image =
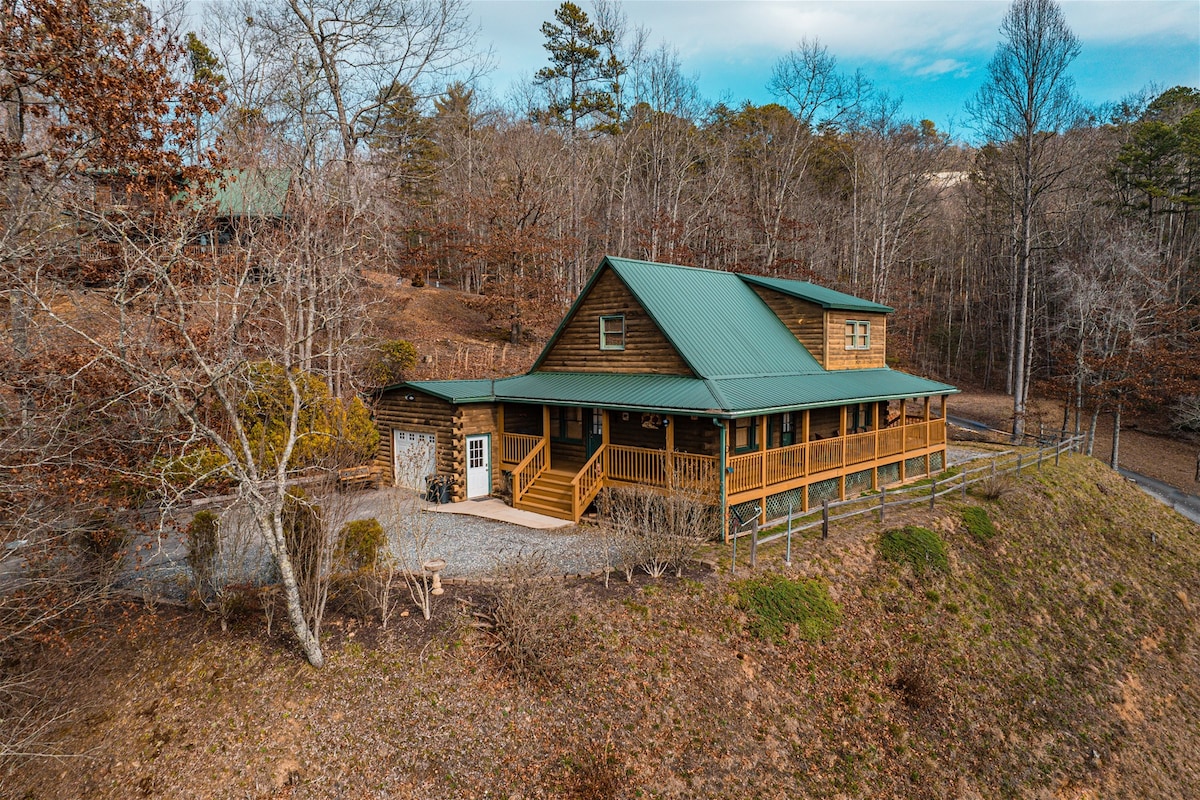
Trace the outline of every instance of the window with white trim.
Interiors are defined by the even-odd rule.
[[[625,350],[625,316],[621,315],[604,315],[599,317],[600,333],[600,350]]]
[[[870,321],[849,320],[846,322],[845,337],[845,350],[870,350]]]

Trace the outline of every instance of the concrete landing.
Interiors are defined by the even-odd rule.
[[[560,528],[572,525],[570,521],[513,508],[497,498],[485,498],[460,502],[428,506],[428,509],[440,513],[470,515],[508,523],[532,529],[545,530]]]

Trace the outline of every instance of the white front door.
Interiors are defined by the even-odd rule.
[[[466,494],[469,499],[491,495],[490,455],[490,435],[475,435],[466,437],[467,460],[466,483]]]
[[[426,490],[426,477],[436,474],[436,434],[392,429],[394,464],[394,473],[396,485],[422,491]]]

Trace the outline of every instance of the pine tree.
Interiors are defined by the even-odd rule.
[[[556,23],[544,22],[541,29],[547,40],[543,46],[550,52],[551,65],[538,71],[535,77],[536,84],[548,87],[550,101],[543,115],[544,121],[564,127],[573,139],[584,125],[590,131],[616,132],[618,121],[617,95],[626,66],[614,54],[615,36],[611,30],[596,27],[580,7],[569,1],[563,3],[555,12]]]

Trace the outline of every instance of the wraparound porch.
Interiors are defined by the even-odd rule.
[[[503,409],[500,417],[502,467],[511,474],[513,505],[578,521],[601,489],[607,486],[644,485],[667,489],[676,487],[698,492],[725,508],[754,503],[765,520],[769,497],[819,484],[827,489],[836,481],[836,496],[843,499],[849,493],[932,473],[939,452],[944,464],[946,403],[943,397],[935,414],[930,398],[919,398],[915,409],[910,401],[879,402],[730,419],[664,414],[643,415],[640,426],[662,440],[653,447],[614,442],[614,433],[628,437],[627,413],[594,408],[579,416],[580,425],[591,424],[595,441],[582,450],[587,459],[580,463],[578,441],[557,441],[553,433],[562,431],[563,411],[552,416],[550,406],[541,407],[541,433],[524,433],[505,430]],[[799,508],[808,510],[810,491],[798,491]],[[527,408],[508,418],[530,418]],[[684,442],[688,450],[677,449],[677,442]]]

